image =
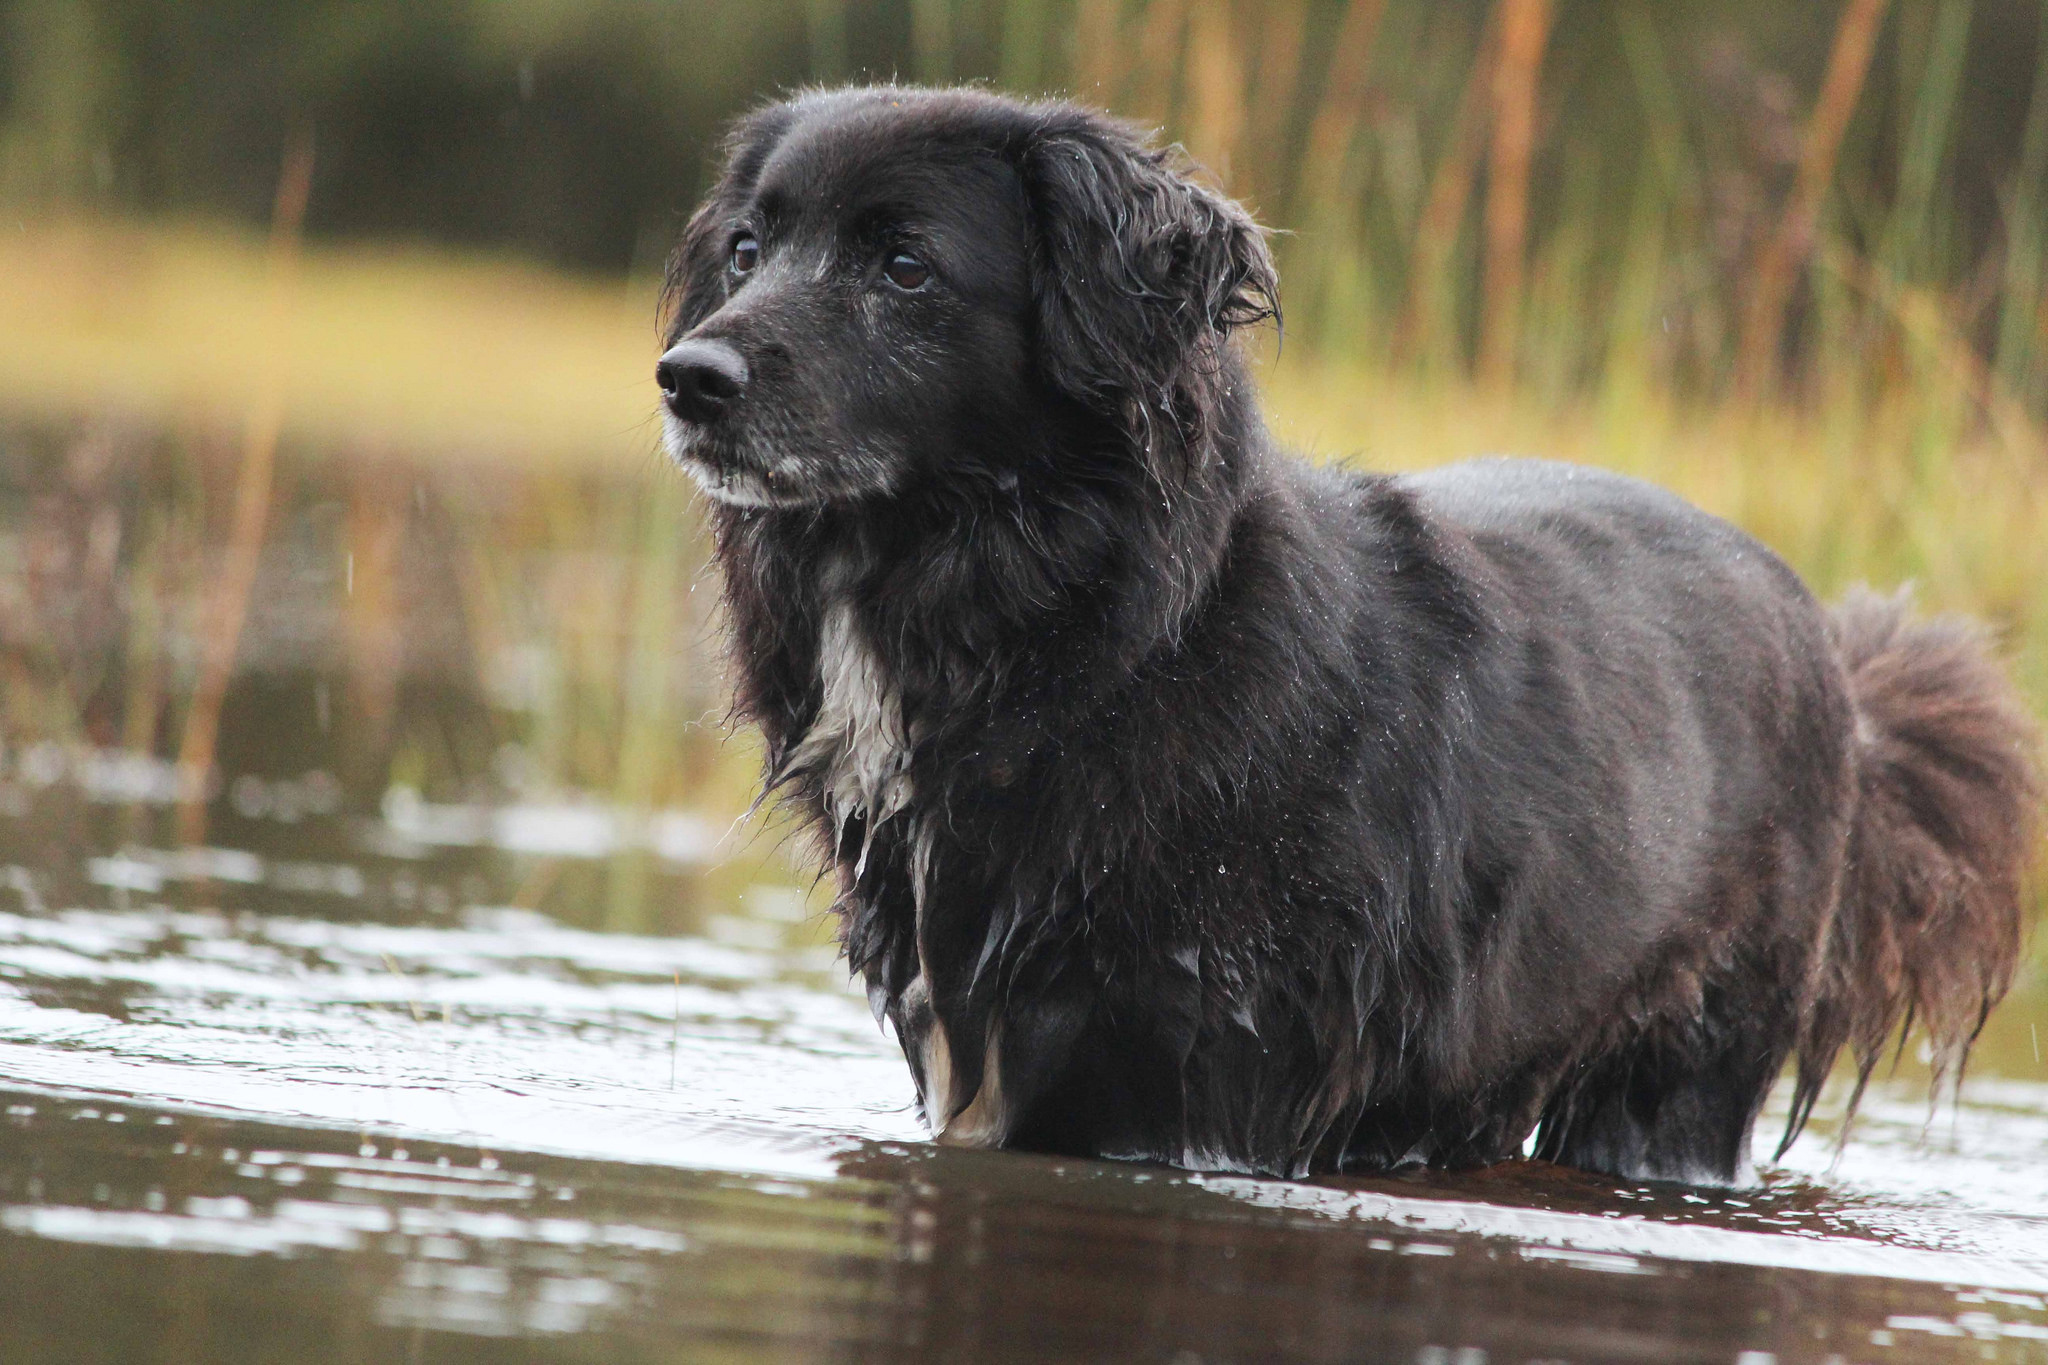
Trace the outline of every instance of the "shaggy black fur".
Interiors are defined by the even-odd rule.
[[[1289,1174],[1346,1166],[1489,1162],[1521,1150],[1630,1177],[1740,1181],[1764,1092],[1794,1054],[1801,1085],[1793,1132],[1844,1043],[1868,1065],[1914,1011],[1953,1064],[2011,976],[2034,790],[2025,717],[1974,630],[1906,623],[1898,605],[1862,599],[1831,616],[1761,544],[1655,488],[1582,468],[1493,460],[1405,478],[1314,468],[1274,448],[1230,333],[1274,314],[1276,279],[1257,226],[1124,126],[1071,104],[1022,104],[979,92],[875,88],[808,94],[748,116],[730,136],[725,173],[673,258],[663,382],[673,453],[709,490],[738,669],[738,711],[765,732],[770,770],[836,864],[844,949],[900,1038],[940,1140]]]

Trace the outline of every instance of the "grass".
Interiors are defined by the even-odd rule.
[[[269,318],[264,239],[218,226],[67,218],[9,221],[0,216],[0,406],[19,414],[61,417],[85,413],[128,418],[151,425],[237,428],[264,400],[268,363],[281,364],[286,435],[336,449],[432,452],[488,461],[633,468],[654,449],[648,397],[654,338],[652,283],[573,278],[512,261],[414,248],[305,248],[293,309],[279,341]]]

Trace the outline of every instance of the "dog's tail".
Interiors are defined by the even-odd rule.
[[[1799,1040],[1797,1087],[1781,1155],[1803,1125],[1842,1046],[1850,1046],[1858,1070],[1849,1116],[1895,1029],[1901,1049],[1916,1018],[1930,1039],[1936,1083],[1960,1068],[1990,1009],[2009,987],[2021,947],[2022,887],[2041,804],[2034,724],[1977,625],[1953,618],[1911,622],[1905,593],[1889,599],[1857,589],[1834,612],[1834,630],[1848,675],[1856,728],[1857,795],[1846,868],[1813,1006]]]

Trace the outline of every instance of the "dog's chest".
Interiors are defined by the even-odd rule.
[[[912,796],[908,746],[899,693],[885,666],[867,640],[850,602],[832,601],[824,613],[817,652],[821,699],[816,715],[792,755],[791,767],[819,772],[828,811],[840,826],[855,815],[863,816],[870,830],[905,808]]]

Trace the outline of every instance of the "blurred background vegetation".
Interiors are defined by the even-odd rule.
[[[1596,462],[1657,479],[1758,532],[1829,595],[1851,581],[1916,582],[1923,604],[1992,620],[2037,702],[2048,701],[2048,0],[920,0],[719,4],[693,0],[0,0],[0,740],[15,767],[36,743],[156,755],[184,776],[184,808],[129,816],[128,837],[195,840],[231,821],[234,772],[338,771],[356,808],[576,792],[623,812],[689,808],[727,822],[749,800],[753,753],[719,725],[722,691],[695,503],[655,454],[653,277],[705,181],[717,127],[738,109],[804,83],[896,78],[1077,95],[1163,129],[1277,231],[1287,335],[1261,358],[1277,429],[1316,455],[1399,469],[1500,449]],[[623,927],[669,924],[677,912],[626,841],[564,913]]]
[[[1978,397],[2042,413],[2048,390],[2041,337],[2042,229],[2048,162],[2039,0],[1872,0],[1792,6],[1748,0],[1221,0],[947,0],[718,4],[678,0],[374,0],[273,3],[11,0],[0,8],[0,190],[16,206],[267,222],[286,139],[307,129],[319,140],[305,229],[317,240],[429,241],[504,250],[579,272],[651,274],[708,175],[706,149],[720,123],[745,104],[805,82],[857,79],[978,80],[1025,93],[1072,92],[1166,128],[1285,237],[1297,335],[1323,352],[1509,371],[1546,393],[1598,387],[1629,367],[1652,383],[1709,395],[1773,369],[1809,392],[1854,373],[1871,384],[1894,380],[1919,351],[1964,346],[1984,364]]]

